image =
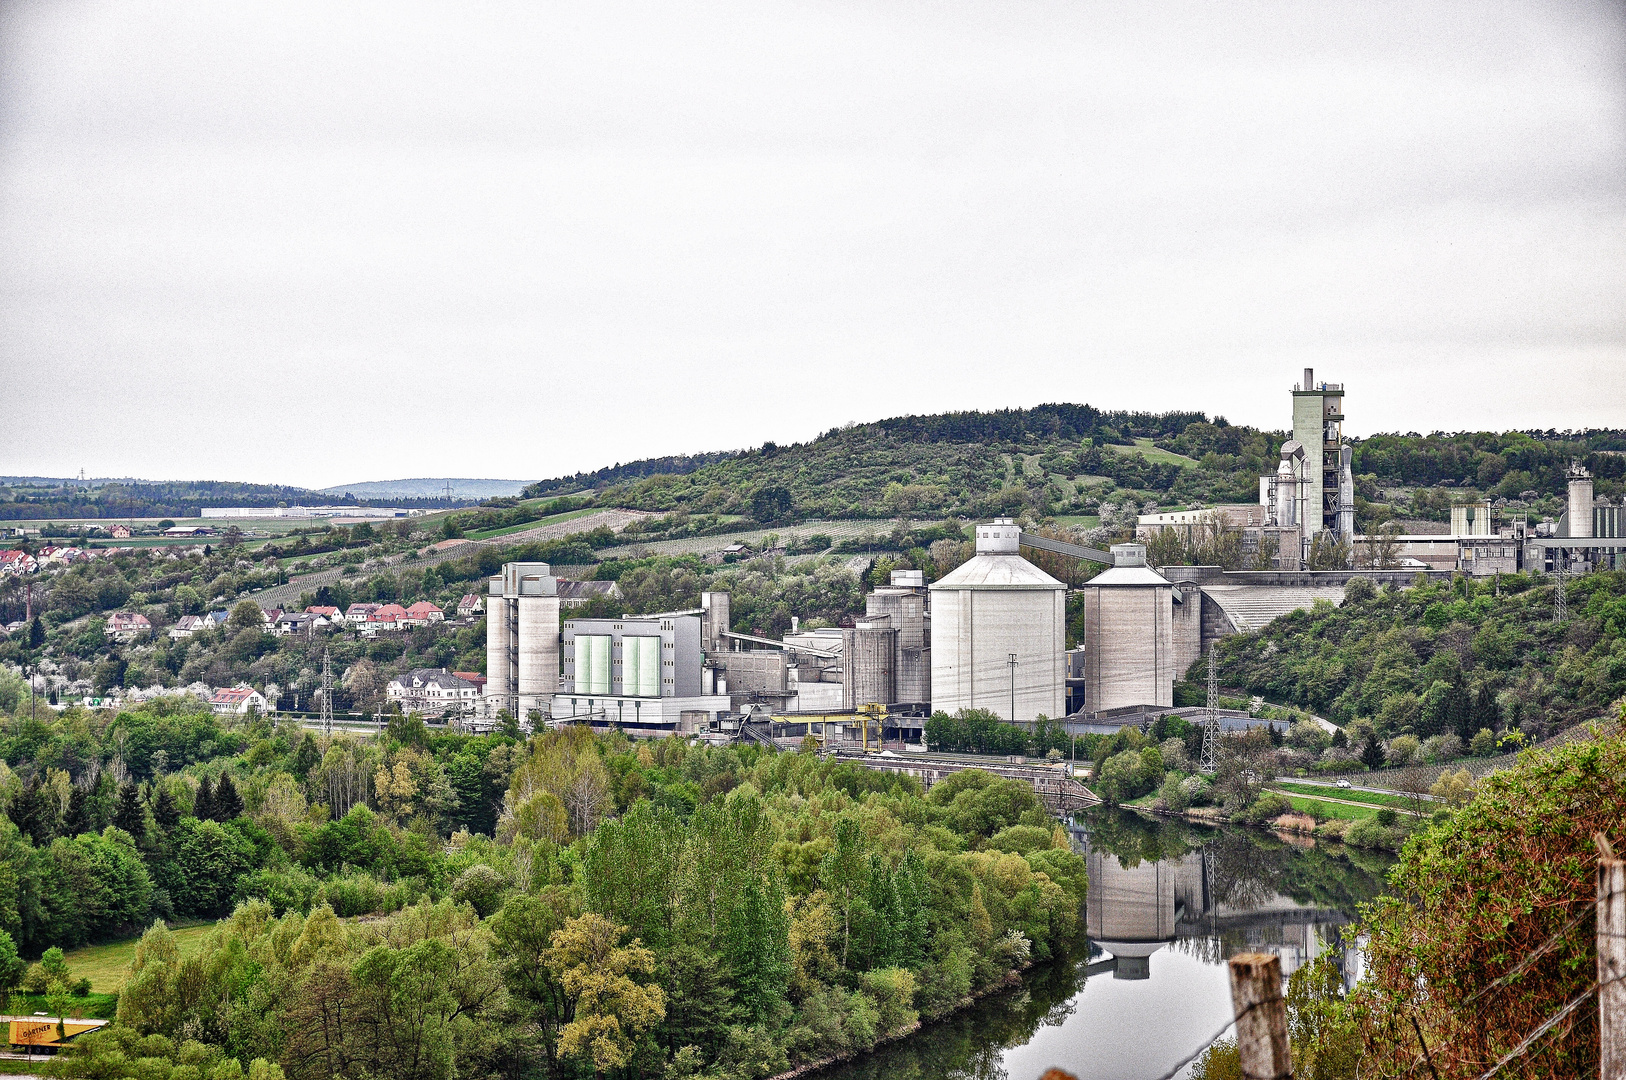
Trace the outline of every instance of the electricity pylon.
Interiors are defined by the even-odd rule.
[[[1216,669],[1216,644],[1209,647],[1207,672],[1207,699],[1200,767],[1202,771],[1213,772],[1217,767],[1219,732],[1217,675]]]

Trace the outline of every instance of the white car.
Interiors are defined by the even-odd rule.
[[[1340,779],[1336,782],[1336,786],[1340,788],[1347,789],[1352,788],[1352,783],[1346,779]]]

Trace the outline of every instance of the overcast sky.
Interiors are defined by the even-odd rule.
[[[537,478],[658,454],[801,441],[848,420],[1067,400],[1108,408],[1197,409],[1284,428],[1302,366],[1347,385],[1347,431],[1626,426],[1626,18],[1621,4],[1233,3],[462,3],[46,3],[0,6],[0,472],[331,483],[425,475]]]

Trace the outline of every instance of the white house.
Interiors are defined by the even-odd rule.
[[[416,669],[391,680],[385,689],[388,700],[399,702],[403,712],[415,712],[429,716],[438,716],[454,705],[466,705],[471,707],[479,700],[480,690],[478,686],[445,670],[446,669]]]
[[[214,712],[219,715],[247,714],[251,712],[267,713],[267,699],[251,687],[241,686],[234,688],[216,690],[210,700],[210,704]]]

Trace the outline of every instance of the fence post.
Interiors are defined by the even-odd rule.
[[[1234,956],[1229,961],[1231,988],[1236,1024],[1239,1063],[1244,1080],[1290,1080],[1292,1073],[1287,1026],[1286,1003],[1282,993],[1280,958],[1274,954],[1248,953]]]
[[[1600,1036],[1600,1080],[1626,1080],[1626,861],[1616,858],[1606,839],[1600,835],[1597,839],[1600,852],[1597,874],[1597,899],[1596,918]]]

